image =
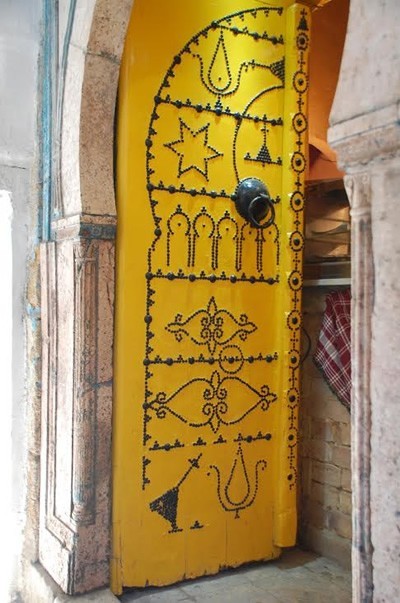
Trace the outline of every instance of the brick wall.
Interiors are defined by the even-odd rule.
[[[312,360],[321,324],[328,289],[310,288],[303,291],[303,325],[311,339],[312,346],[309,354],[302,367],[302,401],[300,417],[300,429],[301,439],[299,465],[301,473],[301,485],[299,497],[299,540],[301,544],[325,556],[335,559],[346,567],[350,567],[351,561],[351,484],[350,461],[350,414],[331,391]]]

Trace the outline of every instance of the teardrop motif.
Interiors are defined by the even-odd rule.
[[[225,493],[227,501],[232,505],[237,507],[244,503],[250,494],[250,485],[245,464],[241,445],[239,445],[229,478],[229,479],[225,487]]]
[[[231,84],[232,80],[224,38],[222,31],[221,32],[213,57],[208,73],[209,81],[214,88],[219,91],[225,91]]]

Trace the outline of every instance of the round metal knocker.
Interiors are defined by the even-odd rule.
[[[232,198],[235,202],[236,208],[239,214],[253,226],[262,229],[268,228],[274,222],[275,216],[275,209],[267,188],[262,181],[257,178],[250,177],[242,180],[238,185]]]

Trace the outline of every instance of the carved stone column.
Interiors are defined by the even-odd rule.
[[[352,264],[353,268],[352,289],[352,466],[353,508],[353,550],[352,554],[353,576],[353,595],[355,601],[371,601],[373,579],[372,572],[371,516],[370,497],[371,447],[371,406],[370,383],[371,353],[370,347],[371,337],[371,320],[373,304],[373,263],[372,248],[370,179],[368,173],[361,173],[345,177],[345,184],[351,207],[352,233]]]
[[[81,592],[107,584],[109,575],[110,507],[112,380],[113,304],[114,286],[114,241],[105,239],[68,238],[42,244],[42,310],[44,319],[43,332],[43,359],[42,478],[40,556],[42,563],[65,592],[72,593]]]
[[[400,431],[400,422],[395,393],[400,387],[400,376],[397,359],[400,342],[400,323],[397,309],[400,304],[400,265],[396,258],[400,257],[400,226],[397,200],[400,181],[399,159],[400,151],[400,131],[397,106],[392,106],[335,126],[331,131],[331,138],[341,135],[334,142],[342,166],[348,173],[345,183],[351,205],[352,225],[352,361],[353,368],[352,411],[352,460],[353,522],[354,530],[352,560],[353,564],[353,601],[365,603],[400,599],[400,586],[398,582],[398,559],[400,555],[399,516],[396,505],[400,499],[400,487],[395,475],[400,446],[396,433]]]

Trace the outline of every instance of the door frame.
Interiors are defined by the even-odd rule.
[[[38,546],[40,562],[65,592],[73,595],[109,584],[111,480],[112,369],[114,270],[114,242],[117,217],[114,196],[114,167],[113,158],[114,116],[121,54],[133,0],[114,0],[112,14],[105,0],[71,0],[67,27],[58,63],[54,65],[51,115],[52,141],[43,151],[47,160],[53,156],[52,218],[49,239],[41,245],[41,266],[43,349],[42,415],[31,428],[37,439],[42,425],[40,526],[31,530]],[[356,366],[369,368],[367,361],[371,350],[369,331],[372,311],[371,294],[373,285],[372,254],[364,255],[371,248],[372,236],[370,210],[373,199],[368,180],[368,166],[346,178],[346,186],[353,209],[353,292],[357,292],[352,310],[359,319],[354,330],[353,361]],[[356,472],[353,476],[353,511],[356,530],[353,557],[354,582],[357,586],[357,600],[369,601],[372,585],[369,508],[369,484]],[[361,459],[369,476],[371,426],[370,421],[370,383],[368,378],[357,380],[360,371],[355,374],[352,444],[353,467],[359,470]],[[353,142],[363,134],[357,131],[352,139],[336,129],[333,134],[343,169],[351,169]],[[355,37],[364,24],[351,22],[350,35]],[[303,0],[304,5],[321,6],[330,0]],[[348,101],[338,89],[335,109]],[[361,534],[368,547],[359,550],[356,534]],[[39,484],[37,480],[27,497],[38,491]],[[58,465],[57,452],[63,451],[64,461]],[[358,344],[362,341],[368,342],[362,349]]]

